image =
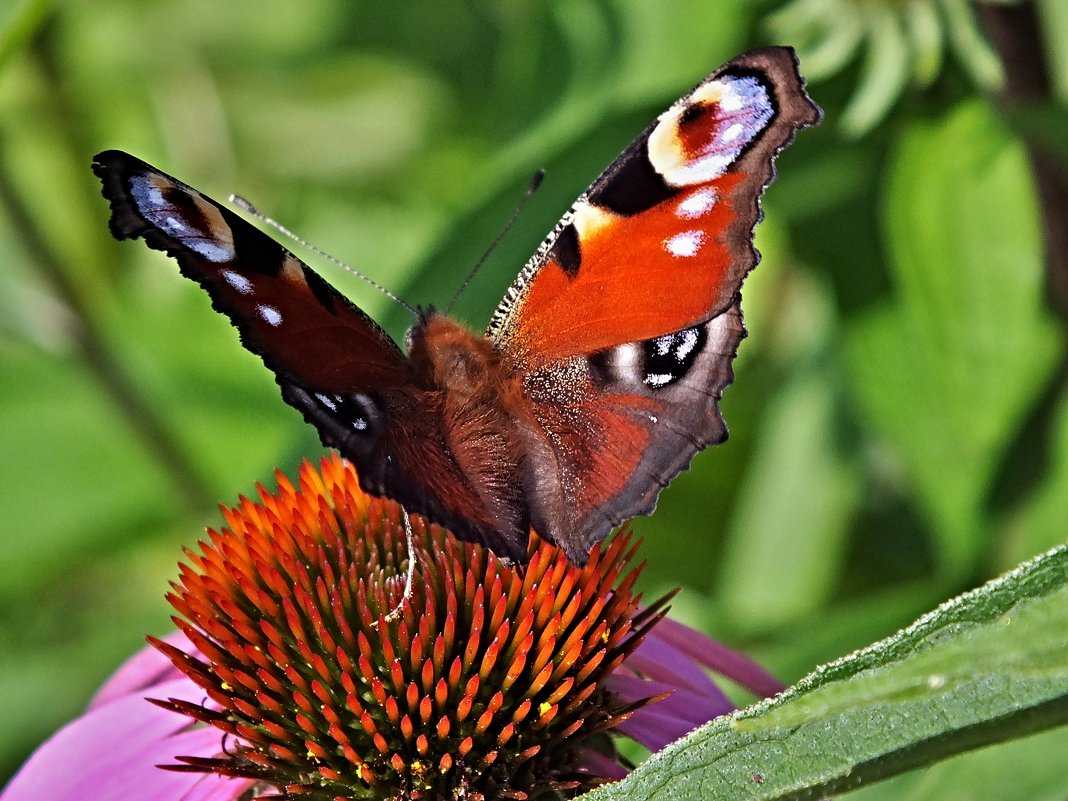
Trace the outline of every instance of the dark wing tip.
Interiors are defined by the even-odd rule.
[[[111,149],[98,153],[93,159],[91,168],[102,184],[102,195],[109,203],[111,212],[109,227],[114,237],[119,240],[145,238],[150,247],[176,255],[169,249],[153,241],[148,235],[153,230],[134,208],[130,200],[131,189],[128,180],[131,175],[156,170],[145,162],[121,150]]]
[[[796,128],[815,126],[820,123],[823,117],[822,109],[812,100],[807,91],[807,83],[801,71],[800,60],[795,49],[788,45],[776,45],[747,52],[733,60],[731,64],[759,69],[789,79],[777,83],[789,90],[779,98],[787,117]]]

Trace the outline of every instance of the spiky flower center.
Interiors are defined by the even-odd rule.
[[[184,767],[255,779],[295,798],[520,798],[552,789],[581,789],[598,780],[583,769],[581,756],[592,735],[620,723],[631,712],[603,690],[603,683],[662,613],[655,607],[640,612],[633,586],[641,567],[628,569],[635,550],[626,534],[593,553],[586,568],[575,568],[553,546],[532,542],[530,563],[523,569],[508,568],[483,547],[459,542],[444,531],[413,519],[418,564],[413,595],[396,621],[384,618],[400,599],[406,549],[398,506],[363,494],[351,466],[336,457],[324,459],[319,473],[307,464],[301,469],[298,490],[279,475],[279,491],[224,511],[227,527],[191,552],[169,599],[181,617],[175,620],[200,652],[192,656],[157,640],[156,644],[208,694],[203,705],[171,700],[166,705],[229,734],[216,758],[180,758]]]

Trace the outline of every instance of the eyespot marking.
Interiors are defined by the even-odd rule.
[[[218,208],[194,191],[173,183],[162,176],[153,174],[134,174],[130,176],[130,193],[137,211],[147,222],[206,260],[216,263],[232,261],[235,256],[232,231]]]
[[[722,176],[747,145],[760,135],[774,117],[775,107],[767,87],[755,76],[727,74],[699,88],[691,97],[662,114],[648,139],[648,154],[651,163],[669,186],[682,187],[706,183]]]
[[[652,340],[653,356],[666,356],[670,354],[680,362],[683,362],[691,355],[699,340],[698,329],[693,328],[663,336]]]
[[[692,368],[707,342],[707,325],[701,325],[643,342],[644,367],[645,373],[642,383],[653,389],[662,389],[684,378]]]

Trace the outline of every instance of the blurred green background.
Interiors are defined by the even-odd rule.
[[[683,584],[674,614],[765,661],[786,681],[895,630],[939,602],[1068,537],[1068,405],[1064,335],[1068,300],[1068,251],[1042,234],[1068,218],[1063,168],[1068,164],[1068,3],[973,4],[963,0],[602,0],[408,2],[144,0],[0,3],[0,575],[0,780],[57,726],[78,713],[93,690],[125,656],[170,625],[163,595],[181,552],[219,519],[216,508],[321,452],[318,441],[200,290],[159,253],[112,241],[89,159],[103,148],[124,148],[220,199],[234,191],[414,303],[445,302],[505,221],[536,167],[548,178],[458,306],[459,314],[480,329],[515,274],[569,203],[654,116],[715,67],[749,47],[794,43],[826,121],[782,154],[757,239],[765,260],[745,285],[749,331],[723,404],[731,440],[705,454],[664,493],[655,516],[640,521],[650,594]],[[1065,798],[1065,734],[1056,732],[972,755],[861,793],[874,798]],[[308,260],[399,337],[407,320],[380,295],[332,265]],[[1004,65],[991,41],[1026,46]],[[1028,58],[1044,67],[1046,83],[1025,74]]]

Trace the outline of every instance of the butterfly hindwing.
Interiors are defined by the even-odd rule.
[[[578,557],[622,520],[651,511],[661,488],[686,466],[698,450],[727,436],[718,406],[719,395],[732,378],[731,361],[744,334],[739,303],[741,282],[758,260],[751,238],[760,216],[759,197],[774,175],[773,159],[799,128],[817,123],[821,114],[806,94],[792,49],[770,48],[739,57],[716,71],[645,130],[575,203],[517,279],[491,321],[488,336],[523,376],[536,420],[528,472],[537,487],[529,499],[535,528]]]

